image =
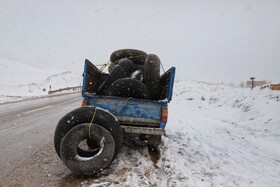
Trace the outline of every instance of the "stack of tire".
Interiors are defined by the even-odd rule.
[[[123,97],[127,98],[131,97],[141,99],[151,99],[156,100],[159,98],[160,88],[160,60],[158,56],[154,54],[148,54],[143,51],[138,50],[134,49],[123,49],[115,51],[111,54],[110,58],[111,64],[109,68],[109,75],[106,79],[100,86],[97,92],[98,95],[102,95]]]
[[[108,167],[120,151],[123,141],[122,129],[120,125],[113,115],[106,111],[95,107],[81,107],[74,110],[65,115],[58,123],[54,135],[54,145],[57,154],[64,163],[74,174],[83,175],[95,175],[103,171],[107,167]]]
[[[96,175],[110,165],[119,152],[123,142],[123,136],[120,124],[112,114],[99,108],[93,107],[81,107],[65,115],[58,123],[55,131],[54,140],[55,151],[64,163],[74,174],[83,175]],[[153,54],[147,54],[142,51],[134,49],[124,49],[113,52],[110,58],[111,64],[109,70],[110,74],[108,76],[99,87],[97,94],[102,95],[125,97],[130,97],[142,99],[159,99],[160,62],[159,58]],[[81,146],[82,142],[87,146]]]

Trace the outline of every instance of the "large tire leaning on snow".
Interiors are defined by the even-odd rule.
[[[121,59],[120,61],[114,68],[107,78],[100,86],[98,90],[98,94],[100,95],[104,95],[106,91],[113,83],[114,82],[119,79],[122,78],[128,77],[135,71],[135,67],[132,61],[128,59]]]
[[[119,60],[123,58],[127,58],[131,60],[134,63],[139,65],[143,65],[145,62],[145,58],[147,57],[147,53],[146,53],[143,51],[138,50],[134,49],[121,49],[116,51],[115,51],[111,54],[110,59],[111,62],[118,63]]]
[[[158,56],[154,54],[149,54],[146,59],[145,61],[144,68],[144,84],[147,85],[151,95],[151,99],[158,100],[160,96],[160,64],[161,64],[160,60]]]
[[[74,174],[85,175],[95,175],[103,170],[113,161],[115,149],[115,142],[113,137],[110,132],[100,125],[94,124],[84,123],[86,124],[81,124],[76,126],[69,130],[62,140],[60,147],[60,153],[61,159],[64,163]],[[86,157],[79,155],[77,149],[80,143],[84,140],[91,138],[98,142],[100,146],[99,147],[98,152],[95,153]]]
[[[131,97],[141,99],[150,99],[150,93],[146,85],[144,84],[140,81],[136,79],[130,78],[121,78],[123,79],[119,79],[112,84],[108,89],[106,93],[106,95],[111,96],[115,96],[128,98]]]
[[[74,127],[80,124],[86,123],[90,123],[93,117],[93,115],[95,115],[93,121],[91,122],[99,125],[103,127],[111,133],[114,139],[115,143],[115,148],[114,157],[118,154],[121,148],[123,141],[123,136],[121,127],[116,119],[113,115],[108,112],[98,108],[94,107],[81,107],[79,108],[74,110],[65,115],[63,118],[61,118],[57,125],[54,136],[54,144],[56,152],[60,158],[60,145],[62,140],[67,133]],[[77,151],[81,151],[81,155],[87,156],[92,154],[92,152],[88,152],[81,150]]]

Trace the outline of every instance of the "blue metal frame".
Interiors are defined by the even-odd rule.
[[[132,100],[117,98],[112,97],[112,98],[108,97],[108,98],[103,97],[102,99],[97,98],[93,99],[95,98],[89,100],[89,104],[92,106],[96,106],[104,109],[107,110],[116,116],[127,116],[135,118],[143,118],[156,120],[160,120],[161,118],[161,104],[159,103],[155,103],[136,100]]]
[[[175,75],[176,68],[174,67],[172,67],[171,70],[170,79],[170,83],[169,87],[168,94],[167,98],[169,102],[172,100],[173,91],[173,87],[174,83]]]
[[[88,63],[91,62],[87,59],[85,59],[84,67],[83,78],[82,93],[83,96],[85,93],[86,87],[87,75]]]

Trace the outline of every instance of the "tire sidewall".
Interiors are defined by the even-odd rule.
[[[54,144],[56,152],[60,158],[60,145],[63,138],[69,130],[76,126],[80,124],[87,123],[91,123],[89,122],[95,123],[103,127],[111,133],[114,139],[116,146],[114,155],[114,159],[120,150],[123,142],[123,136],[121,127],[118,122],[116,118],[110,113],[99,108],[95,107],[81,107],[79,108],[74,110],[65,115],[63,118],[61,118],[57,125],[54,136]],[[92,120],[94,113],[95,113],[94,119]],[[96,114],[95,112],[96,109]]]
[[[61,142],[60,151],[61,159],[64,163],[73,173],[81,175],[94,175],[101,172],[104,169],[113,161],[115,149],[115,142],[113,137],[111,133],[103,127],[95,124],[86,123],[84,124],[80,124],[76,126],[69,130],[63,138]],[[97,140],[101,144],[103,144],[100,148],[98,152],[86,157],[79,155],[77,149],[78,145],[85,139],[89,138],[89,134]],[[101,142],[102,138],[103,139],[102,143]]]

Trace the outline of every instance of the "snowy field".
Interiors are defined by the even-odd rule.
[[[193,187],[202,186],[257,186],[261,187],[266,186],[275,187],[280,186],[280,106],[280,91],[239,88],[226,85],[219,85],[190,81],[180,81],[175,84],[173,100],[170,104],[169,111],[169,120],[167,126],[167,136],[163,138],[163,144],[160,149],[160,159],[154,164],[151,159],[146,147],[136,147],[132,145],[126,145],[113,163],[98,179],[85,181],[80,184],[83,186],[155,186],[167,187],[176,186],[189,186]]]
[[[0,71],[1,75],[0,82],[0,103],[25,99],[29,97],[39,96],[43,96],[48,95],[48,91],[50,90],[50,85],[52,90],[74,86],[79,86],[82,82],[82,72],[79,74],[68,71],[63,72],[61,71],[56,71],[52,69],[49,69],[46,65],[42,67],[38,66],[15,61],[8,60],[0,57]],[[80,66],[83,66],[82,62]]]
[[[170,108],[170,120],[167,129],[169,136],[164,139],[163,153],[162,158],[166,159],[159,162],[159,166],[170,176],[169,182],[175,186],[187,185],[194,186],[280,186],[280,106],[279,97],[280,93],[267,90],[231,88],[227,86],[215,85],[209,85],[204,83],[186,82],[178,82],[176,87],[174,100]]]

